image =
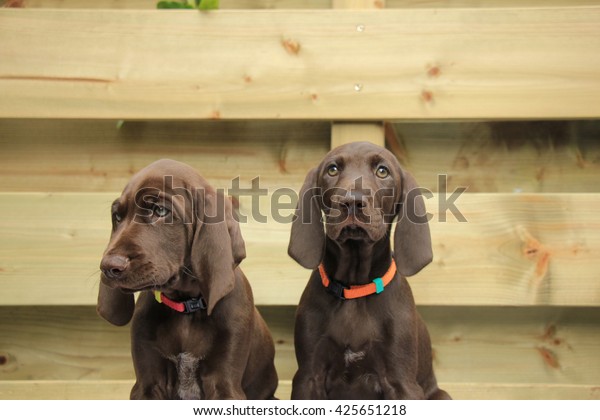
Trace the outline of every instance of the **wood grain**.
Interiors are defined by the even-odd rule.
[[[581,6],[598,5],[600,2],[596,0],[507,0],[386,0],[387,7],[392,8],[441,8],[450,7],[469,8],[473,7],[492,8],[521,7],[540,7]]]
[[[241,187],[250,187],[252,179],[259,177],[262,188],[289,187],[301,183],[309,169],[318,164],[329,148],[331,127],[329,122],[303,122],[277,121],[261,122],[233,121],[209,122],[173,121],[126,121],[117,129],[117,121],[79,120],[27,120],[0,120],[0,191],[75,192],[110,192],[121,191],[134,173],[153,161],[163,158],[171,158],[185,162],[196,168],[214,187],[231,188],[232,180],[239,176]]]
[[[431,333],[434,352],[434,368],[440,382],[452,382],[514,384],[542,383],[552,385],[599,385],[600,366],[596,363],[600,342],[600,314],[594,308],[523,308],[481,307],[470,308],[430,307],[418,307]],[[38,307],[35,311],[22,307],[0,307],[0,357],[4,362],[0,367],[0,381],[19,380],[133,380],[128,327],[119,328],[108,324],[97,316],[93,307]],[[276,366],[281,380],[290,380],[296,370],[293,342],[293,331],[295,307],[260,306],[259,308],[271,330],[276,346]]]
[[[395,124],[396,134],[402,144],[398,148],[393,144],[389,145],[391,150],[398,149],[397,156],[419,182],[421,186],[434,191],[453,190],[458,187],[467,187],[469,192],[600,192],[600,187],[597,181],[600,177],[600,123],[596,121],[520,121],[484,122],[443,122]],[[438,174],[445,175],[441,183]]]
[[[332,0],[331,4],[332,8],[337,9],[381,9],[385,8],[386,4],[386,0]]]
[[[116,121],[82,120],[0,120],[0,192],[112,192],[122,190],[132,174],[150,162],[167,156],[194,165],[215,187],[230,188],[234,178],[239,176],[242,186],[250,186],[252,178],[259,177],[263,188],[289,187],[296,188],[301,185],[307,172],[318,164],[328,150],[332,131],[329,122],[253,121],[192,122],[188,121],[127,121],[118,129]],[[451,191],[458,187],[467,187],[469,192],[600,192],[600,123],[596,121],[474,122],[449,122],[433,121],[426,123],[407,122],[394,124],[396,137],[387,139],[388,146],[416,178],[421,186],[435,192],[446,188]],[[445,175],[444,182],[440,184],[438,174]],[[349,136],[360,134],[350,131]]]
[[[126,399],[133,384],[133,380],[109,380],[87,381],[0,381],[0,399],[21,400],[115,400]],[[440,383],[441,387],[446,390],[457,400],[581,400],[600,399],[600,393],[597,386],[583,385],[522,384],[468,383]],[[291,380],[281,380],[276,395],[280,399],[289,399],[291,394]]]
[[[587,6],[600,4],[599,0],[385,0],[386,8],[437,8],[458,7],[463,8],[486,7],[540,7],[563,6]],[[148,0],[96,0],[91,2],[87,0],[26,0],[26,7],[31,8],[84,8],[107,9],[155,9],[155,2]],[[228,0],[221,3],[219,9],[326,9],[332,6],[332,0]]]
[[[16,380],[0,380],[0,400],[124,400],[129,399],[129,394],[135,381],[131,379],[125,380]]]
[[[0,381],[9,380],[75,380],[104,380],[108,379],[127,380],[135,378],[131,359],[129,326],[120,328],[110,325],[96,314],[94,307],[62,307],[56,306],[40,308],[35,311],[22,307],[5,307],[0,307],[1,320],[0,325]],[[291,379],[295,369],[295,362],[292,337],[293,310],[274,312],[268,308],[261,308],[270,327],[276,346],[276,366],[280,375]]]
[[[600,51],[600,7],[526,9],[414,9],[378,11],[315,10],[309,11],[221,11],[195,14],[187,11],[105,10],[0,9],[0,55],[12,57],[0,63],[0,117],[155,119],[275,119],[382,120],[402,118],[598,118],[600,106]]]
[[[467,219],[465,224],[448,211],[439,212],[443,202],[437,194],[425,201],[433,218],[430,224],[433,238],[434,262],[410,281],[419,304],[442,305],[597,305],[600,301],[599,268],[597,262],[600,258],[600,222],[597,216],[600,199],[599,194],[464,194],[455,201],[456,209]],[[109,208],[117,193],[56,193],[0,193],[0,211],[4,216],[0,221],[0,282],[0,305],[95,304],[99,277],[98,265],[110,233]],[[261,304],[296,304],[310,274],[291,260],[286,253],[289,236],[289,223],[278,223],[268,209],[268,199],[260,213],[268,219],[266,224],[251,218],[242,226],[248,257],[241,265],[254,288],[256,301]],[[251,216],[250,199],[242,199],[241,214]],[[291,209],[280,213],[291,214]]]
[[[361,141],[366,141],[377,145],[381,147],[385,146],[384,126],[383,123],[363,123],[341,122],[336,122],[332,124],[331,135],[331,150],[343,144]]]
[[[26,0],[26,8],[50,8],[79,9],[83,8],[100,9],[156,9],[156,1],[150,0],[97,0],[92,2],[84,0]],[[232,9],[310,9],[329,8],[331,4],[331,0],[228,0],[220,3],[219,8],[223,10]],[[585,0],[578,0],[577,1],[582,2]]]

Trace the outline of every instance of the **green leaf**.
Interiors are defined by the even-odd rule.
[[[189,5],[186,1],[182,2],[172,1],[159,1],[157,4],[157,8],[160,9],[193,9],[193,6]]]
[[[201,10],[212,10],[219,9],[219,0],[201,0],[199,8]]]

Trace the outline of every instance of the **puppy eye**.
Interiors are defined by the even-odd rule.
[[[382,179],[388,177],[389,175],[389,169],[386,167],[382,165],[381,165],[377,167],[376,172],[377,177],[382,178]]]
[[[119,223],[122,221],[122,217],[116,212],[113,212],[112,215],[114,222],[118,224]]]
[[[339,173],[339,169],[337,165],[335,164],[331,164],[327,169],[327,171],[328,175],[334,177],[338,175]]]
[[[153,210],[153,214],[157,217],[161,218],[164,217],[169,214],[170,211],[166,208],[162,206],[158,205],[154,205]]]

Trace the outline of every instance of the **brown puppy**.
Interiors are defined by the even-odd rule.
[[[416,310],[410,287],[405,277],[415,274],[432,260],[431,242],[424,203],[413,177],[401,168],[397,160],[389,151],[369,143],[351,143],[337,148],[328,153],[320,165],[309,172],[302,188],[292,228],[289,249],[290,256],[303,266],[314,270],[297,309],[295,332],[296,355],[299,368],[293,380],[292,399],[447,399],[450,395],[438,388],[432,367],[431,343],[426,327]],[[394,253],[390,246],[391,223],[397,215],[398,221],[394,236]],[[325,217],[325,232],[321,220],[322,212]]]
[[[112,206],[112,234],[100,266],[102,272],[97,307],[99,315],[115,325],[124,325],[133,317],[131,331],[132,353],[136,376],[136,382],[131,392],[131,399],[262,399],[273,398],[278,381],[274,365],[274,345],[265,323],[254,306],[250,285],[238,265],[245,257],[245,248],[238,224],[233,218],[230,200],[218,193],[191,167],[172,160],[160,160],[148,166],[135,175]],[[134,306],[133,292],[142,292]]]

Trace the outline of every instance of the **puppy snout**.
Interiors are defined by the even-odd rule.
[[[368,204],[366,197],[361,193],[355,193],[351,194],[347,194],[339,198],[338,202],[339,206],[346,209],[348,214],[351,215],[362,213]]]
[[[108,278],[113,280],[117,280],[123,277],[129,265],[130,260],[126,257],[120,255],[108,254],[110,255],[105,255],[101,262],[100,268],[104,275]]]

